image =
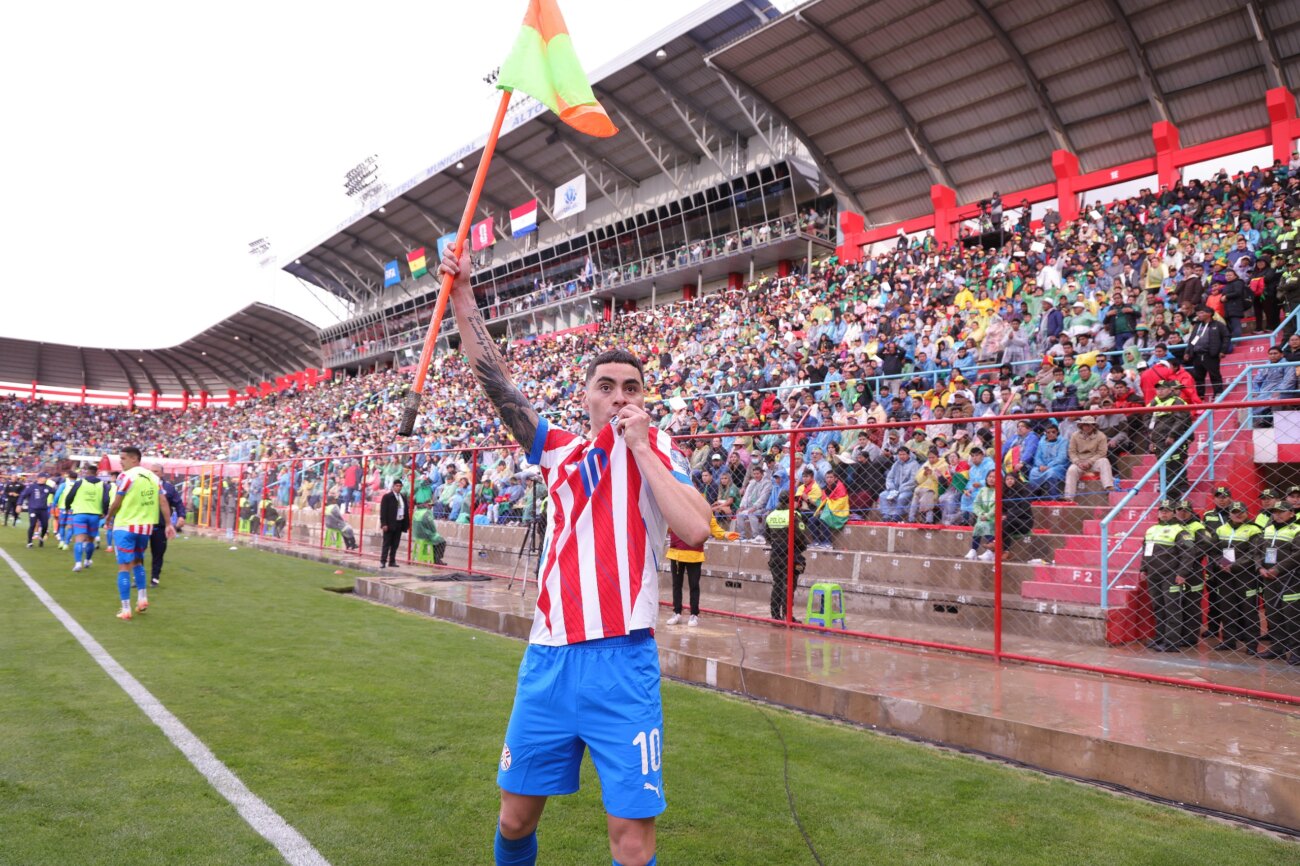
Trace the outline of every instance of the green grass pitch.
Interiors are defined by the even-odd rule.
[[[172,544],[163,586],[151,592],[152,611],[130,623],[118,622],[114,566],[103,552],[92,571],[73,575],[70,556],[52,547],[27,551],[17,528],[0,529],[0,543],[122,664],[247,784],[337,866],[490,863],[497,799],[495,773],[522,643],[370,604],[327,590],[351,584],[332,567],[194,538]],[[8,568],[0,561],[0,865],[75,866],[82,864],[270,864],[283,862],[183,758]],[[1203,864],[1295,862],[1296,846],[1143,801],[768,708],[790,747],[791,779],[801,817],[826,864]],[[697,688],[666,682],[665,792],[670,807],[659,823],[659,862],[666,864],[800,864],[813,862],[787,810],[779,742],[753,704]],[[597,779],[587,761],[580,794],[550,802],[539,836],[543,864],[609,863]]]

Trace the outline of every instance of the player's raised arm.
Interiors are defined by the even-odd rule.
[[[471,269],[469,252],[464,252],[458,263],[449,244],[441,262],[440,271],[452,274],[454,278],[451,294],[451,301],[461,339],[461,350],[468,358],[470,367],[488,397],[496,408],[501,419],[520,446],[526,450],[531,447],[539,425],[539,417],[525,396],[512,381],[505,361],[488,333],[474,298],[470,282]]]

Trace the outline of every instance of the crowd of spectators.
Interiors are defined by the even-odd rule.
[[[980,523],[984,481],[1000,462],[1013,471],[1019,499],[1073,495],[1080,478],[1096,473],[1111,481],[1099,461],[1117,453],[1163,448],[1167,441],[1130,417],[1102,414],[1088,422],[1038,419],[1004,422],[1000,456],[987,417],[1146,405],[1157,399],[1161,382],[1185,403],[1209,399],[1223,386],[1218,363],[1251,317],[1258,329],[1275,327],[1300,299],[1300,271],[1289,254],[1300,226],[1300,160],[1240,174],[1178,184],[1109,204],[1094,203],[1074,222],[1044,226],[1006,223],[998,244],[962,243],[940,249],[931,235],[906,238],[854,264],[829,259],[800,263],[787,277],[765,276],[746,287],[618,316],[592,330],[517,343],[506,350],[517,383],[551,424],[581,432],[585,423],[579,401],[586,361],[602,348],[620,344],[645,359],[649,411],[677,439],[719,521],[751,539],[761,536],[761,519],[794,473],[802,510],[841,517],[843,498],[851,515],[910,522]],[[104,453],[130,442],[159,457],[269,461],[271,477],[294,476],[298,495],[350,504],[364,488],[386,489],[383,457],[367,461],[367,478],[335,479],[349,461],[335,460],[328,479],[315,458],[411,451],[444,452],[417,460],[417,498],[448,519],[524,520],[538,509],[518,455],[503,449],[481,452],[470,514],[470,446],[507,446],[508,437],[457,352],[436,358],[415,439],[394,437],[410,373],[386,371],[253,399],[237,407],[182,411],[91,407],[10,399],[0,400],[0,433],[6,453],[30,462],[54,462],[70,453]],[[1300,357],[1300,337],[1278,351],[1278,362]],[[1280,374],[1264,383],[1271,389],[1293,389],[1296,379]],[[865,429],[797,434],[797,430],[863,424]],[[892,421],[916,426],[872,429]]]

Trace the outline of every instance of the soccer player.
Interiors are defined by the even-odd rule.
[[[449,247],[440,268],[455,277],[451,295],[465,357],[504,424],[542,472],[551,500],[534,622],[519,674],[516,696],[499,765],[501,806],[494,850],[497,866],[536,863],[536,829],[549,796],[576,792],[583,749],[590,749],[601,783],[612,859],[619,866],[655,864],[655,818],[666,808],[662,780],[663,723],[658,656],[652,633],[658,614],[658,565],[669,529],[689,545],[702,544],[710,535],[711,510],[692,484],[687,463],[666,432],[652,426],[644,407],[644,376],[639,358],[618,348],[598,354],[588,365],[583,405],[589,416],[590,439],[550,427],[513,383],[505,362],[486,330],[471,288],[468,250],[458,262]]]
[[[71,526],[68,493],[77,479],[77,471],[68,469],[55,488],[54,501],[54,514],[57,524],[57,537],[60,550],[67,550],[71,539]]]
[[[137,447],[124,447],[120,454],[122,470],[115,487],[116,495],[109,509],[106,520],[118,564],[118,584],[121,607],[117,617],[125,621],[131,620],[130,589],[133,576],[137,593],[136,613],[144,613],[149,607],[143,558],[155,525],[163,522],[167,539],[174,537],[175,531],[171,524],[171,511],[167,500],[161,495],[160,482],[153,472],[140,465],[142,455]]]
[[[109,486],[98,477],[94,466],[87,466],[82,473],[83,477],[73,483],[66,497],[67,505],[66,514],[73,536],[74,566],[73,571],[78,572],[91,565],[101,520],[108,511],[110,502]]]

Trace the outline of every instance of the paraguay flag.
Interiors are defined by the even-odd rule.
[[[538,202],[536,198],[516,208],[510,210],[510,214],[512,237],[518,238],[526,234],[537,230],[537,216]]]

